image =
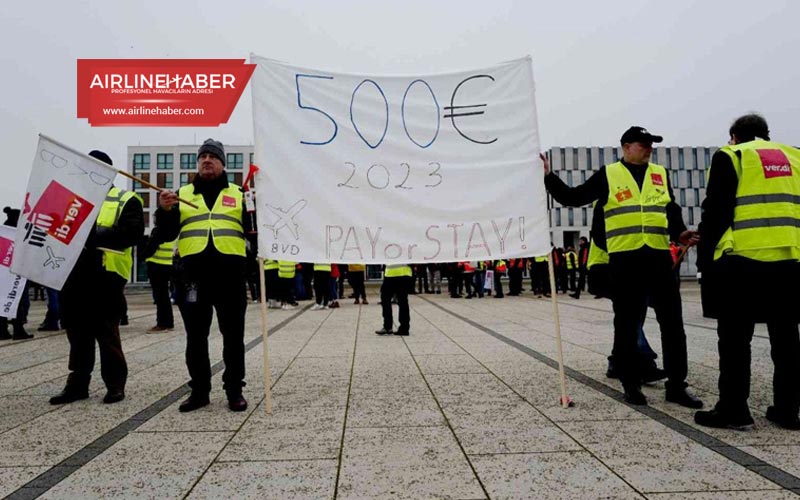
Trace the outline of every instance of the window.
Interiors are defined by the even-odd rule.
[[[579,160],[578,159],[578,148],[577,147],[573,148],[572,147],[573,153],[572,169],[578,169]]]
[[[180,158],[180,170],[195,170],[197,167],[197,155],[193,153],[181,153]]]
[[[568,207],[568,224],[569,226],[573,226],[574,224],[574,209],[570,207],[569,209]]]
[[[679,166],[679,170],[685,170],[685,164],[684,151],[681,147],[678,151]]]
[[[588,224],[588,212],[587,208],[581,208],[581,225],[583,226],[587,226]]]
[[[160,154],[160,152],[157,156],[157,170],[173,170],[173,154],[169,153],[170,154]]]
[[[693,164],[692,168],[698,169],[700,168],[699,163],[698,152],[697,147],[693,147],[692,150]]]
[[[604,148],[600,148],[598,152],[599,154],[599,164],[600,166],[604,166],[605,164],[605,159]]]
[[[699,174],[699,187],[701,188],[705,188],[706,174],[706,172],[705,171],[701,171]]]
[[[555,208],[554,213],[555,222],[555,226],[561,226],[561,208]]]
[[[559,148],[560,152],[560,170],[566,170],[566,152],[565,148]]]
[[[147,189],[143,184],[138,181],[134,181],[133,186],[134,190],[138,190]],[[144,181],[149,183],[150,181],[150,173],[141,173],[137,176]]]
[[[148,211],[144,211],[143,216],[144,223],[145,227],[149,226],[150,222],[150,212]]]
[[[134,154],[133,163],[134,172],[150,170],[150,153],[145,153],[143,154]]]
[[[254,153],[250,153],[249,156],[249,163],[252,164],[254,163]]]
[[[679,202],[681,206],[685,206],[686,204],[686,190],[680,187],[679,192]]]
[[[672,169],[672,152],[671,148],[667,148],[666,151],[666,162],[665,167],[668,169]]]
[[[694,209],[690,207],[688,210],[688,215],[687,222],[689,226],[691,226],[695,224],[694,219]]]
[[[580,172],[580,177],[581,183],[585,183],[586,181],[586,172],[585,170]]]
[[[567,171],[566,174],[567,178],[567,182],[568,186],[573,187],[573,174],[571,171]]]
[[[711,157],[710,148],[706,147],[705,149],[704,147],[704,154],[705,166],[707,169],[711,162]]]
[[[617,162],[619,158],[619,153],[617,149],[618,148],[613,148],[612,151],[612,162]]]
[[[672,180],[671,184],[673,188],[675,188],[679,185],[678,180],[679,179],[678,175],[678,171],[673,170],[672,172],[671,170],[672,176]]]
[[[658,162],[658,150],[657,148],[653,148],[652,154],[651,157],[651,162],[657,164]]]
[[[591,148],[586,148],[586,169],[591,171],[592,169],[592,159]],[[585,181],[585,175],[581,176],[583,177]]]
[[[693,186],[693,173],[692,171],[688,171],[687,174],[686,179],[687,177],[687,187],[692,188]]]
[[[143,208],[147,209],[148,208],[150,207],[150,191],[146,192],[137,193],[142,199],[143,204]]]
[[[701,199],[700,194],[700,190],[696,188],[694,189],[695,205],[695,206],[699,206],[700,204]]]
[[[180,185],[181,187],[189,184],[193,181],[195,174],[194,172],[190,173],[181,173],[180,176]]]
[[[229,170],[241,170],[243,167],[243,153],[228,153],[226,160],[226,168]]]
[[[232,183],[237,185],[241,187],[243,179],[243,174],[241,173],[235,173],[227,172],[227,178],[229,183]]]
[[[162,188],[171,189],[173,188],[173,173],[157,173],[157,186]]]

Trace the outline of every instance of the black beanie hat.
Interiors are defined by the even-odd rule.
[[[198,150],[198,157],[205,153],[211,154],[215,156],[222,162],[223,166],[225,165],[225,154],[224,147],[222,143],[210,138],[205,140]]]
[[[98,150],[92,150],[88,155],[113,167],[113,163],[111,159],[105,152]]]

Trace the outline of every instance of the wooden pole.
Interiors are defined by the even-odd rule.
[[[551,297],[553,308],[555,331],[556,340],[558,355],[559,372],[561,391],[561,395],[560,402],[563,408],[568,408],[571,404],[571,400],[568,398],[566,388],[566,379],[564,367],[563,352],[560,325],[560,320],[558,307],[557,294],[554,271],[552,260],[552,252],[547,256],[551,291]]]
[[[263,345],[264,368],[265,378],[265,407],[267,415],[272,413],[271,394],[271,382],[268,353],[268,340],[267,317],[267,305],[264,268],[264,258],[258,257],[258,266],[260,278],[261,294],[261,300],[260,305]]]
[[[164,189],[141,179],[127,172],[122,170],[116,169],[117,172],[125,177],[140,183],[145,186],[149,188],[153,189],[160,193]],[[184,199],[178,198],[178,201],[183,203],[193,208],[198,208],[196,205]]]

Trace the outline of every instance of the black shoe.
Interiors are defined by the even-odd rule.
[[[645,383],[651,383],[668,378],[665,370],[655,367],[646,370],[641,380]]]
[[[129,325],[129,320],[127,316],[122,318],[121,319],[119,325],[121,326],[125,326]]]
[[[575,299],[579,299],[580,297],[581,296],[577,293],[571,293],[573,294],[569,294],[569,296]]]
[[[111,390],[111,388],[104,397],[102,402],[105,404],[113,404],[121,401],[125,399],[124,390],[118,389]]]
[[[58,331],[61,329],[56,325],[41,324],[37,329],[37,331],[42,332],[54,331]]]
[[[244,397],[240,394],[236,395],[228,396],[228,406],[230,410],[236,412],[240,412],[244,411],[248,408],[248,404]]]
[[[375,333],[379,335],[391,335],[394,333],[391,329],[381,328],[380,330],[376,330]]]
[[[645,396],[642,392],[640,386],[636,385],[629,386],[624,386],[624,400],[628,403],[634,405],[647,405],[647,400]]]
[[[715,408],[709,411],[699,411],[694,413],[694,420],[698,425],[715,428],[725,428],[739,430],[743,430],[753,425],[754,421],[749,413],[738,415],[727,414]]]
[[[666,401],[678,404],[687,408],[698,409],[703,407],[703,402],[685,388],[679,389],[666,389]]]
[[[409,336],[410,334],[411,333],[407,330],[399,330],[395,332],[395,335],[402,336]]]
[[[24,328],[18,328],[20,329],[15,329],[15,330],[12,337],[14,340],[23,340],[30,339],[34,338],[34,336],[26,331],[25,332]]]
[[[86,399],[89,397],[88,388],[84,389],[75,389],[67,387],[57,395],[50,398],[49,403],[52,405],[59,405],[71,403],[75,401]]]
[[[208,405],[211,403],[207,395],[203,396],[194,396],[192,395],[179,405],[179,411],[183,413],[193,411]]]
[[[773,405],[767,408],[766,419],[785,429],[792,430],[800,430],[800,419],[796,413],[794,415],[786,413],[780,412]]]
[[[12,339],[12,336],[7,330],[5,331],[0,332],[0,340],[8,340]]]
[[[615,379],[619,379],[620,375],[613,364],[609,362],[608,367],[606,373],[606,377],[608,378]]]

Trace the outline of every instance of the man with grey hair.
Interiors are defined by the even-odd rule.
[[[162,239],[168,242],[178,237],[178,250],[182,260],[183,270],[180,309],[187,333],[186,362],[190,377],[191,395],[178,407],[181,412],[193,411],[210,403],[211,375],[208,341],[213,311],[217,314],[219,329],[223,337],[223,359],[225,366],[223,381],[229,408],[233,411],[247,410],[247,403],[242,394],[245,371],[244,326],[247,305],[246,288],[246,236],[250,232],[249,217],[245,217],[242,188],[229,182],[225,170],[226,158],[223,143],[209,138],[198,149],[197,165],[198,171],[191,184],[181,187],[177,194],[164,189],[159,196],[159,207],[156,212],[156,229]],[[177,202],[179,197],[194,204],[197,208]]]

